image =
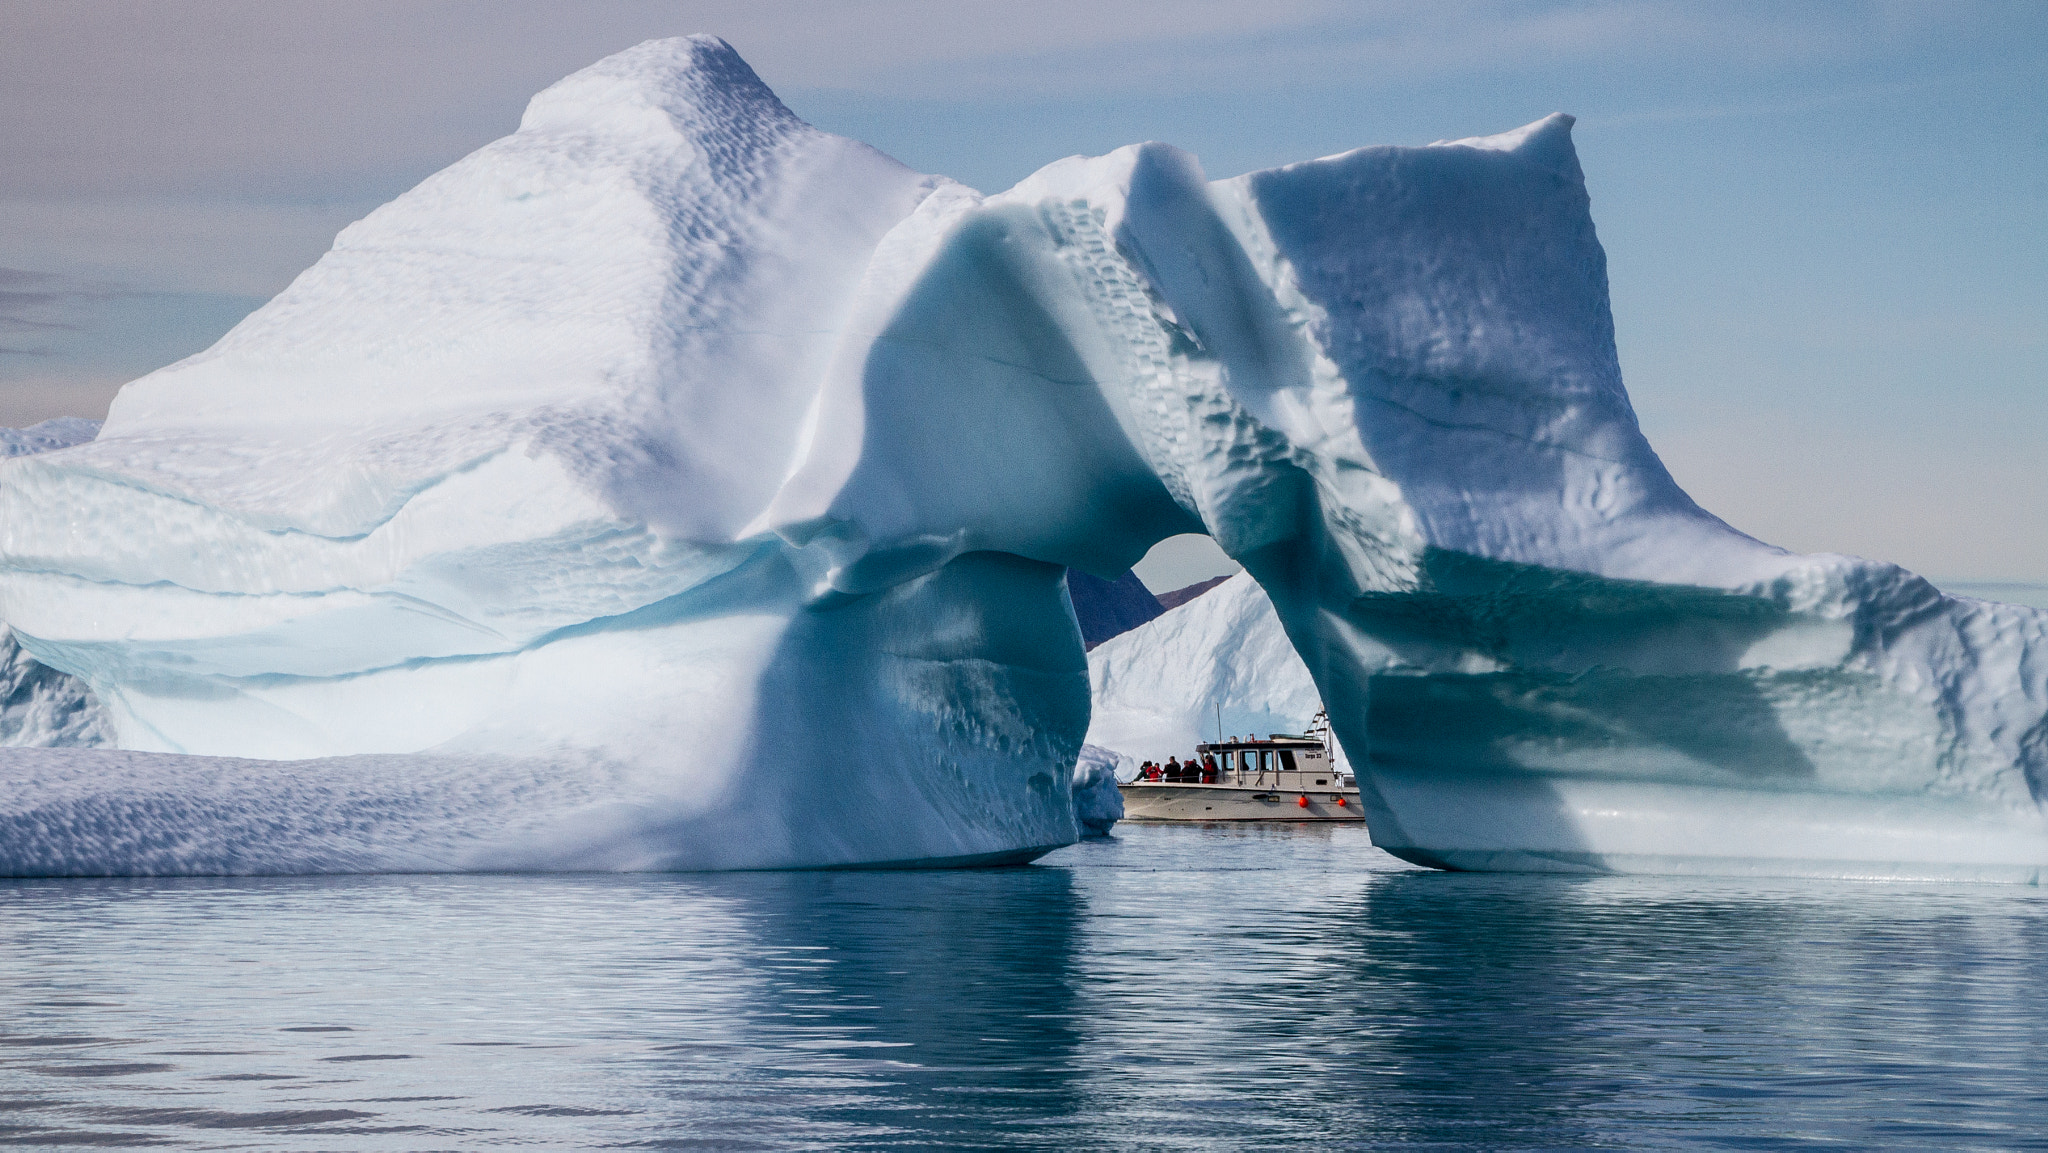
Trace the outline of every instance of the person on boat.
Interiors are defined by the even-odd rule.
[[[1155,781],[1160,779],[1160,768],[1153,762],[1147,759],[1141,766],[1139,774],[1140,780]]]
[[[1213,754],[1208,754],[1203,756],[1201,764],[1201,779],[1203,783],[1212,784],[1218,782],[1218,764]]]

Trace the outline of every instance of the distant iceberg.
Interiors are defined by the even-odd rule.
[[[0,459],[29,455],[77,445],[94,439],[100,427],[100,421],[66,417],[47,420],[24,429],[0,428]]]
[[[1190,601],[1093,649],[1089,655],[1093,703],[1088,742],[1144,761],[1193,755],[1196,744],[1219,737],[1304,733],[1322,707],[1319,691],[1261,587],[1247,574],[1240,573]]]
[[[343,231],[328,254],[209,350],[126,386],[96,440],[0,461],[0,613],[28,655],[89,688],[118,750],[25,750],[0,761],[0,872],[292,872],[389,868],[715,868],[1025,861],[1081,834],[1075,787],[1090,715],[1088,666],[1062,575],[1117,577],[1166,536],[1207,531],[1261,586],[1358,768],[1374,840],[1408,859],[1454,868],[1639,869],[2034,878],[2047,860],[2048,615],[1944,595],[1894,566],[1785,553],[1730,530],[1680,492],[1638,431],[1617,370],[1602,255],[1565,116],[1502,135],[1416,148],[1374,148],[1211,183],[1188,154],[1154,143],[1059,161],[998,196],[925,175],[797,120],[722,41],[699,36],[640,44],[535,96],[519,127]]]

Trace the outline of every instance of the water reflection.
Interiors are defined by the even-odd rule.
[[[2048,1113],[2047,902],[2038,891],[2006,888],[1450,875],[1410,870],[1370,849],[1361,829],[1150,827],[1063,851],[1044,866],[979,872],[41,882],[0,884],[0,1144],[292,1149],[544,1146],[851,1148],[1395,1147],[1506,1148],[1663,1144],[2022,1147]]]
[[[987,1144],[992,1134],[1055,1125],[1077,1110],[1075,936],[1083,905],[1070,874],[1061,869],[928,873],[781,873],[698,880],[731,901],[748,944],[734,976],[749,990],[744,1004],[709,1017],[693,1002],[671,1005],[661,1016],[662,1044],[635,1064],[650,1090],[664,1100],[672,1122],[698,1140],[760,1140],[763,1132],[835,1146],[894,1132],[944,1144]],[[700,1028],[743,1038],[737,1050],[706,1042]],[[692,927],[676,925],[675,948],[694,948]]]
[[[1381,1040],[1358,1064],[1359,1086],[1384,1131],[1442,1135],[1452,1118],[1464,1141],[1480,1146],[1631,1145],[1715,1138],[1757,1145],[1848,1139],[1864,1144],[2012,1146],[2032,1139],[2048,1075],[2039,1057],[2048,1032],[2030,994],[2048,975],[2040,894],[2022,889],[1384,873],[1366,885],[1364,917],[1347,967],[1361,992],[1358,1020]]]

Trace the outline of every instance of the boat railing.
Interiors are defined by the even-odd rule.
[[[1309,791],[1353,788],[1353,784],[1345,781],[1342,774],[1334,770],[1262,770],[1248,772],[1232,769],[1220,769],[1212,776],[1205,776],[1150,779],[1142,777],[1131,783],[1197,786],[1201,785],[1264,788],[1287,791]]]

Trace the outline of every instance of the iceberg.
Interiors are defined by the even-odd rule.
[[[1226,737],[1306,732],[1323,705],[1315,682],[1289,638],[1268,597],[1248,574],[1240,573],[1149,622],[1106,641],[1088,653],[1093,704],[1087,742],[1137,759],[1159,761],[1192,755],[1197,743]]]
[[[1499,136],[1355,152],[1213,182],[1187,153],[1156,143],[1059,161],[989,196],[802,123],[721,40],[692,36],[637,45],[536,95],[518,127],[341,232],[329,253],[209,350],[126,385],[95,440],[0,460],[0,613],[27,656],[89,688],[117,748],[11,752],[0,819],[0,873],[307,872],[388,868],[673,869],[1018,862],[1076,839],[1108,762],[1090,753],[1090,670],[1064,574],[1115,580],[1162,538],[1205,531],[1248,571],[1354,759],[1375,842],[1411,860],[1449,867],[2038,877],[2048,846],[2039,795],[2048,765],[2048,615],[1945,595],[1895,566],[1764,546],[1699,509],[1670,478],[1637,428],[1617,367],[1602,255],[1565,115]]]
[[[1072,785],[1077,821],[1084,835],[1105,836],[1124,815],[1123,798],[1117,787],[1119,781],[1135,778],[1138,766],[1132,759],[1113,750],[1085,743],[1077,759]]]

